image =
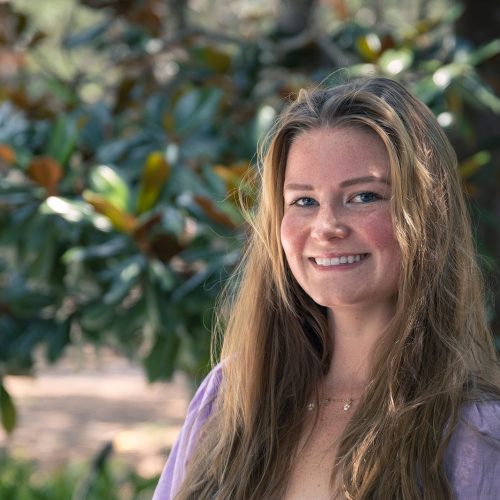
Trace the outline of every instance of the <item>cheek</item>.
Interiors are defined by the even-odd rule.
[[[300,229],[300,225],[296,219],[285,214],[282,220],[280,230],[281,244],[289,265],[292,265],[293,258],[301,252],[302,240],[303,240]]]
[[[375,247],[381,251],[384,259],[390,260],[398,269],[401,258],[401,254],[398,242],[395,237],[392,222],[389,217],[383,217],[379,218],[375,217],[372,219],[366,219],[365,234]]]
[[[377,285],[378,294],[382,297],[389,296],[397,296],[401,272],[401,253],[398,242],[395,237],[392,222],[390,218],[384,217],[371,219],[371,224],[365,226],[365,236],[370,242],[376,256],[374,270],[374,281]]]

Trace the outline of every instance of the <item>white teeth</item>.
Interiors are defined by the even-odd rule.
[[[314,259],[317,265],[324,266],[337,266],[343,264],[351,264],[355,262],[359,262],[364,256],[360,254],[355,255],[351,255],[331,258],[332,259],[326,258],[316,258]]]

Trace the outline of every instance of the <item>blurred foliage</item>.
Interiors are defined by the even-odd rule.
[[[500,138],[485,144],[474,134],[469,115],[476,112],[500,113],[500,99],[480,75],[477,67],[500,54],[500,39],[477,48],[454,35],[453,24],[463,11],[457,6],[399,27],[362,20],[347,1],[322,2],[312,24],[294,35],[269,22],[269,14],[241,13],[240,26],[262,26],[248,35],[237,36],[204,24],[202,15],[195,19],[186,2],[80,0],[74,11],[94,14],[91,24],[79,29],[74,16],[67,21],[51,58],[44,49],[51,35],[36,28],[35,14],[19,8],[22,2],[0,2],[0,332],[0,374],[30,372],[38,346],[43,346],[48,360],[57,361],[69,343],[87,342],[106,343],[142,361],[150,381],[167,378],[177,369],[198,377],[207,369],[212,311],[220,288],[238,261],[245,230],[235,190],[251,171],[257,142],[272,124],[283,103],[303,86],[325,81],[334,84],[348,77],[370,74],[387,75],[407,83],[431,108],[461,153],[461,171],[467,191],[477,201],[478,225],[494,224],[494,217],[480,206],[481,182],[490,182],[491,176],[481,177],[478,172],[498,170],[489,153],[499,146]],[[8,432],[15,427],[15,408],[0,382],[2,422]],[[481,248],[492,264],[494,257],[488,248]]]
[[[91,465],[79,464],[73,464],[63,469],[49,473],[41,473],[33,462],[6,456],[0,457],[0,498],[8,500],[138,500],[151,498],[159,477],[143,478],[127,466],[112,460],[108,460],[107,451],[103,450]]]

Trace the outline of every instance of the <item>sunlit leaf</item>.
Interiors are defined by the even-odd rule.
[[[495,39],[471,53],[467,58],[467,62],[472,65],[475,66],[499,54],[500,52],[500,39]]]
[[[377,72],[377,68],[375,64],[371,63],[364,63],[362,64],[355,64],[349,67],[349,73],[351,77],[365,77],[373,75]]]
[[[106,165],[100,165],[92,169],[89,178],[91,188],[105,199],[111,204],[123,211],[127,210],[129,206],[129,198],[130,196],[129,189],[125,181],[116,170]]]
[[[414,28],[417,34],[420,35],[428,33],[441,25],[442,20],[438,17],[430,17],[418,20],[416,23]]]
[[[28,167],[27,173],[29,177],[39,185],[45,188],[50,196],[57,192],[57,187],[63,176],[63,171],[61,166],[58,161],[51,157],[45,156],[40,156],[32,159]]]
[[[229,166],[221,165],[214,165],[213,170],[219,177],[225,181],[228,192],[232,190],[232,189],[237,188],[243,179],[248,173],[251,167],[248,162],[239,162]]]
[[[192,49],[193,55],[211,69],[216,72],[221,73],[226,73],[230,69],[231,63],[231,56],[227,53],[222,51],[211,45],[207,45],[203,46],[199,46]]]
[[[484,166],[490,162],[491,158],[491,154],[487,151],[480,151],[464,161],[459,165],[459,171],[461,178],[466,179],[473,175]]]
[[[376,33],[371,32],[357,37],[356,42],[356,47],[358,51],[365,61],[372,62],[376,61],[380,54],[382,49],[382,45],[381,41],[379,37]]]
[[[441,89],[448,87],[453,80],[458,77],[461,76],[464,70],[464,65],[457,63],[452,63],[441,67],[434,72],[432,76],[432,80],[436,86],[437,86]]]
[[[265,105],[260,107],[257,113],[255,121],[255,142],[256,144],[268,133],[276,118],[277,113],[275,108],[269,105]]]
[[[470,91],[463,97],[480,109],[485,108],[500,114],[500,98],[494,94],[492,90],[483,82],[479,78],[476,74],[467,73],[461,81],[461,83]]]
[[[437,84],[436,84],[431,76],[423,78],[414,84],[413,90],[418,98],[428,105],[441,94],[441,90]]]
[[[154,206],[162,189],[170,174],[170,166],[167,162],[163,153],[159,151],[153,151],[148,156],[144,165],[139,188],[139,192],[137,202],[137,212],[140,214],[149,210]]]
[[[108,218],[111,222],[114,228],[121,232],[129,234],[133,232],[137,224],[136,218],[121,209],[109,201],[104,197],[98,194],[86,190],[83,194],[84,199],[88,203],[99,213]]]
[[[79,200],[71,200],[66,198],[54,196],[49,196],[40,207],[40,212],[43,214],[57,214],[59,215],[69,222],[76,223],[87,221],[93,224],[97,229],[107,232],[111,230],[111,224],[108,218],[100,214],[95,212],[89,204]]]
[[[443,24],[452,24],[456,22],[460,18],[464,12],[465,8],[465,4],[461,2],[453,2],[448,8],[444,10],[444,15],[443,13],[442,20]]]
[[[206,215],[211,219],[219,224],[226,226],[230,228],[235,228],[236,226],[230,217],[216,207],[213,201],[209,198],[200,195],[196,195],[193,199],[199,207],[201,207]]]
[[[8,434],[12,433],[16,425],[17,418],[17,414],[16,409],[11,398],[9,394],[5,388],[2,381],[0,379],[0,408],[2,425],[5,430]]]
[[[218,165],[213,166],[213,171],[225,182],[226,190],[230,200],[236,205],[238,205],[238,191],[244,192],[244,186],[242,184],[249,172],[251,165],[247,162],[241,162],[230,166]]]
[[[408,49],[389,49],[382,53],[382,54],[378,60],[378,64],[386,74],[396,75],[409,68],[413,62],[414,55],[412,51]]]

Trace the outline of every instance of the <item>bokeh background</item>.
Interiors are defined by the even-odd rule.
[[[183,419],[190,393],[209,368],[210,332],[217,295],[238,260],[246,229],[238,205],[237,186],[251,204],[252,191],[245,179],[255,163],[256,146],[285,103],[304,86],[337,82],[367,74],[387,75],[405,83],[432,109],[457,150],[460,174],[470,205],[477,245],[489,288],[488,310],[493,332],[500,337],[499,263],[500,246],[500,4],[493,0],[42,0],[0,0],[0,417],[0,499],[150,499],[159,471]]]

